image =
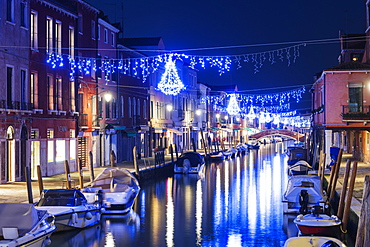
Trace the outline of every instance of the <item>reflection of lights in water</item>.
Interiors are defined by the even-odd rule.
[[[196,241],[197,245],[200,245],[202,241],[202,235],[201,237],[202,229],[202,188],[202,184],[200,179],[199,179],[196,184]]]
[[[252,236],[256,233],[257,215],[257,191],[255,183],[255,171],[253,168],[253,163],[249,163],[250,170],[249,171],[249,175],[248,182],[249,180],[248,191],[248,203],[247,207],[248,211],[248,228],[250,232],[251,237]]]
[[[167,195],[166,214],[166,238],[167,246],[174,246],[174,204],[172,194],[172,178],[168,178],[167,181],[167,191],[166,197]]]
[[[141,194],[141,198],[140,202],[141,200],[140,208],[141,206],[140,211],[141,216],[144,220],[146,214],[145,207],[146,203],[145,196],[145,191],[142,190],[140,193]]]
[[[225,201],[225,210],[224,212],[226,217],[227,217],[229,209],[229,163],[228,161],[224,164],[225,180],[224,178],[225,193],[224,197]]]
[[[105,244],[104,246],[108,247],[112,247],[116,246],[115,244],[114,237],[112,232],[107,232],[105,236]]]
[[[216,179],[215,198],[215,204],[214,227],[217,229],[219,225],[221,222],[221,216],[220,218],[221,212],[221,205],[222,207],[221,198],[221,181],[220,168],[218,167],[216,167]]]
[[[227,246],[233,247],[237,247],[242,246],[242,235],[240,234],[233,234],[228,236],[228,241]]]

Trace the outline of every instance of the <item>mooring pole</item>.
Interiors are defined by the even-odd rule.
[[[79,157],[78,159],[78,163],[79,179],[80,189],[81,191],[84,187],[83,176],[82,161]]]
[[[369,230],[370,222],[370,178],[368,174],[365,178],[363,194],[362,203],[359,220],[355,247],[363,247],[367,246],[368,243],[370,243],[370,228]]]
[[[348,158],[346,165],[346,168],[344,176],[344,182],[343,180],[342,190],[339,203],[337,216],[341,219],[343,218],[344,206],[346,194],[347,192],[348,182],[351,166],[351,162]]]
[[[41,195],[41,194],[44,189],[42,177],[41,166],[39,165],[36,166],[37,171],[38,183],[40,195]]]
[[[352,199],[354,186],[356,177],[357,169],[357,161],[354,161],[352,169],[351,178],[349,186],[348,193],[346,200],[344,211],[344,213],[342,223],[343,227],[343,231],[346,232],[347,228],[349,215],[350,211],[351,201]]]
[[[133,149],[133,157],[134,167],[138,178],[140,177],[138,163],[137,165],[136,150],[136,146],[134,146]]]
[[[94,172],[93,159],[93,155],[91,151],[89,153],[89,162],[90,178],[90,182],[93,182],[95,178],[94,176]]]
[[[71,181],[70,172],[69,165],[67,160],[66,159],[64,163],[66,178],[66,187],[67,189],[71,189]]]
[[[29,203],[33,203],[33,196],[32,189],[31,176],[31,172],[30,167],[26,166],[25,168],[26,182],[27,186],[28,198]]]

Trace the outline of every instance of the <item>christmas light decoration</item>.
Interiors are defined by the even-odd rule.
[[[167,60],[165,67],[165,70],[158,85],[158,89],[162,92],[167,95],[177,95],[181,90],[185,89],[184,85],[179,77],[176,67],[176,66],[173,60],[172,55],[170,55]]]
[[[226,110],[230,115],[237,115],[240,111],[240,110],[235,94],[231,94],[233,95],[230,95],[230,98],[228,106]]]

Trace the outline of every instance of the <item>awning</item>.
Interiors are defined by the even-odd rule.
[[[154,133],[163,133],[163,129],[161,128],[154,128]]]
[[[125,130],[126,128],[126,126],[120,125],[112,125],[114,124],[110,125],[114,128],[112,129],[119,130]]]
[[[124,132],[127,136],[128,137],[134,137],[138,134],[137,133],[135,130],[124,130]]]

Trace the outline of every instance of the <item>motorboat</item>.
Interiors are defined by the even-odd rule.
[[[26,246],[39,247],[51,244],[50,236],[56,229],[56,227],[53,222],[54,221],[48,222],[49,217],[53,217],[47,211],[36,209],[33,204],[21,203],[0,203],[0,246],[5,247]]]
[[[82,192],[90,203],[97,203],[101,204],[103,210],[102,212],[106,214],[122,214],[127,213],[131,210],[136,198],[139,193],[140,189],[139,183],[135,176],[131,172],[126,169],[118,167],[108,167],[101,172],[88,187],[84,188]]]
[[[237,148],[240,154],[245,154],[248,150],[248,148],[247,144],[245,144],[241,143],[237,145]]]
[[[258,143],[254,144],[249,144],[248,142],[247,147],[248,145],[248,149],[253,150],[257,150],[261,147],[260,146]]]
[[[286,240],[284,247],[346,247],[346,245],[338,239],[330,237],[308,236],[301,236],[299,237],[292,237]]]
[[[238,150],[233,147],[230,148],[223,151],[222,152],[226,159],[227,158],[235,158],[236,154],[237,154]]]
[[[83,194],[79,190],[75,189],[49,189],[43,191],[39,201],[36,205],[36,209],[45,210],[51,214],[55,217],[55,224],[57,228],[57,231],[63,231],[68,230],[81,229],[95,225],[100,222],[101,215],[100,206],[89,203]]]
[[[283,213],[292,213],[307,214],[311,211],[314,206],[320,206],[324,208],[327,198],[321,186],[321,181],[319,176],[311,175],[298,175],[294,176],[291,176],[288,181],[285,193],[284,193],[282,201],[283,203]]]
[[[307,214],[305,215],[301,214],[297,216],[293,222],[295,223],[300,231],[302,235],[315,235],[334,236],[338,236],[340,232],[341,221],[338,217],[334,215],[330,216],[322,213],[322,208],[316,206],[311,214]]]
[[[298,162],[298,161],[303,160],[307,161],[307,149],[300,147],[288,147],[286,152],[288,156],[289,157],[287,162],[289,167],[290,166],[291,166]]]
[[[303,160],[300,160],[290,166],[288,166],[288,169],[289,175],[307,175],[309,171],[313,169],[312,167],[307,161]]]
[[[189,174],[187,173],[193,174],[197,174],[203,170],[204,169],[205,161],[203,155],[200,154],[196,152],[183,152],[177,160],[174,165],[174,173],[180,173]]]
[[[224,156],[223,152],[219,151],[211,153],[208,156],[209,159],[214,160],[224,160],[225,158],[225,154]]]

